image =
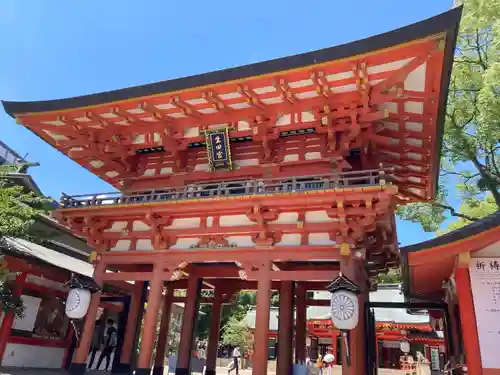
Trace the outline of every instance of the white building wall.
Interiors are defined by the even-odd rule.
[[[41,346],[20,344],[8,343],[5,349],[2,362],[2,366],[9,367],[49,368],[52,369],[61,368],[66,348],[43,347]]]

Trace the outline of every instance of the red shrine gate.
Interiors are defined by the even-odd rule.
[[[150,372],[156,323],[161,308],[167,317],[173,289],[187,289],[187,295],[176,374],[188,374],[200,288],[215,289],[214,309],[207,362],[207,374],[214,374],[221,304],[241,288],[257,290],[256,343],[253,358],[253,374],[266,375],[270,290],[280,290],[281,321],[278,374],[288,374],[292,365],[292,331],[294,299],[297,312],[295,360],[305,360],[305,291],[324,288],[340,271],[359,287],[360,322],[350,334],[351,358],[343,367],[344,374],[365,374],[365,331],[364,304],[368,291],[376,288],[375,275],[400,265],[394,221],[394,205],[434,199],[446,95],[460,9],[455,9],[442,15],[392,32],[341,46],[227,70],[104,93],[55,101],[22,103],[4,102],[5,110],[24,126],[86,168],[116,187],[121,193],[63,197],[55,216],[94,247],[95,279],[100,284],[112,281],[149,281],[150,287],[136,375]],[[96,294],[92,299],[79,346],[73,359],[72,374],[83,374],[100,296]],[[135,329],[127,330],[121,357],[124,370],[130,366]],[[163,322],[154,373],[162,373],[168,319]],[[138,301],[134,301],[130,312],[132,320],[137,318]]]

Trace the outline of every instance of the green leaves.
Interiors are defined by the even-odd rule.
[[[44,197],[38,197],[32,192],[25,192],[22,186],[16,185],[9,179],[8,174],[11,168],[4,166],[0,166],[0,239],[6,236],[27,238],[31,237],[31,230],[36,216],[46,212],[40,208],[44,205],[48,205],[51,201]]]
[[[252,347],[253,336],[250,329],[233,316],[229,320],[226,324],[222,329],[222,338],[221,343],[224,345],[228,345],[237,346],[245,351]]]
[[[441,206],[433,204],[421,203],[411,203],[398,207],[397,214],[404,220],[416,223],[420,223],[425,232],[433,232],[437,230],[439,226],[446,218],[444,213],[445,209]],[[442,188],[438,190],[437,201],[444,201],[446,191]]]
[[[472,198],[468,200],[463,202],[459,209],[459,212],[465,215],[476,218],[480,218],[485,217],[494,213],[499,209],[491,194],[488,194],[482,198]],[[438,231],[438,235],[440,235],[465,226],[473,222],[462,217],[455,221],[450,224],[445,230]]]
[[[32,192],[28,192],[24,191],[23,187],[15,184],[9,178],[9,173],[16,173],[20,166],[0,166],[0,245],[4,246],[2,239],[8,237],[26,238],[31,240],[35,240],[41,235],[32,227],[36,217],[44,213],[43,207],[49,205],[50,201],[43,197],[38,197]],[[0,304],[4,313],[13,312],[18,316],[22,316],[23,310],[22,299],[13,295],[11,286],[7,281],[9,270],[5,268],[4,258],[0,256]]]
[[[399,208],[397,212],[403,219],[420,223],[425,231],[436,231],[441,223],[449,216],[460,217],[459,223],[469,222],[482,217],[491,210],[468,210],[473,205],[487,197],[495,210],[500,209],[500,23],[500,0],[465,0],[456,3],[465,5],[458,37],[450,86],[441,154],[442,158],[441,169],[441,188],[435,202],[431,204],[417,203]],[[465,204],[459,209],[451,206],[446,199],[448,194],[443,188],[446,184],[445,176],[454,176],[453,184],[456,188],[456,192]]]
[[[20,317],[24,317],[24,305],[22,301],[20,296],[15,296],[12,289],[12,285],[5,282],[0,282],[0,302],[2,305],[2,311],[5,313],[14,312],[15,316]]]

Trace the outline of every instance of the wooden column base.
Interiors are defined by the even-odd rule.
[[[206,369],[205,371],[205,375],[216,375],[216,371],[214,370],[210,370]]]
[[[135,371],[135,375],[151,375],[151,370],[149,367],[148,369],[142,368],[137,368]]]
[[[119,363],[112,371],[113,374],[131,374],[132,372],[132,368],[130,364]]]
[[[156,364],[153,368],[152,375],[163,375],[164,373],[164,367],[162,366],[156,366]]]
[[[176,368],[175,375],[190,375],[189,370],[190,369],[182,368]],[[141,375],[146,375],[144,374],[138,374]],[[137,375],[137,373],[135,374]]]
[[[82,375],[86,374],[86,372],[87,364],[77,363],[72,363],[69,370],[69,374],[74,375]]]

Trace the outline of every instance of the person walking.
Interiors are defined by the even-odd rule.
[[[235,347],[232,352],[233,364],[232,368],[231,368],[228,370],[228,374],[230,374],[232,370],[235,370],[237,375],[239,374],[239,357],[241,357],[241,354],[238,347]]]
[[[104,358],[106,358],[106,371],[110,371],[109,367],[111,360],[111,356],[113,352],[117,345],[117,331],[114,325],[114,321],[111,319],[107,319],[107,325],[108,327],[106,331],[105,338],[104,346],[102,351],[97,365],[95,369],[98,370]]]
[[[331,349],[330,349],[326,355],[323,358],[324,367],[326,368],[326,375],[332,375],[333,371],[333,367],[335,359],[335,358]]]
[[[91,344],[89,349],[89,353],[90,359],[87,369],[91,369],[95,359],[96,354],[99,349],[101,345],[102,340],[101,339],[101,322],[97,320],[92,337]]]
[[[316,362],[316,366],[319,370],[319,374],[322,375],[323,373],[323,369],[324,365],[323,360],[321,354],[319,354]]]

